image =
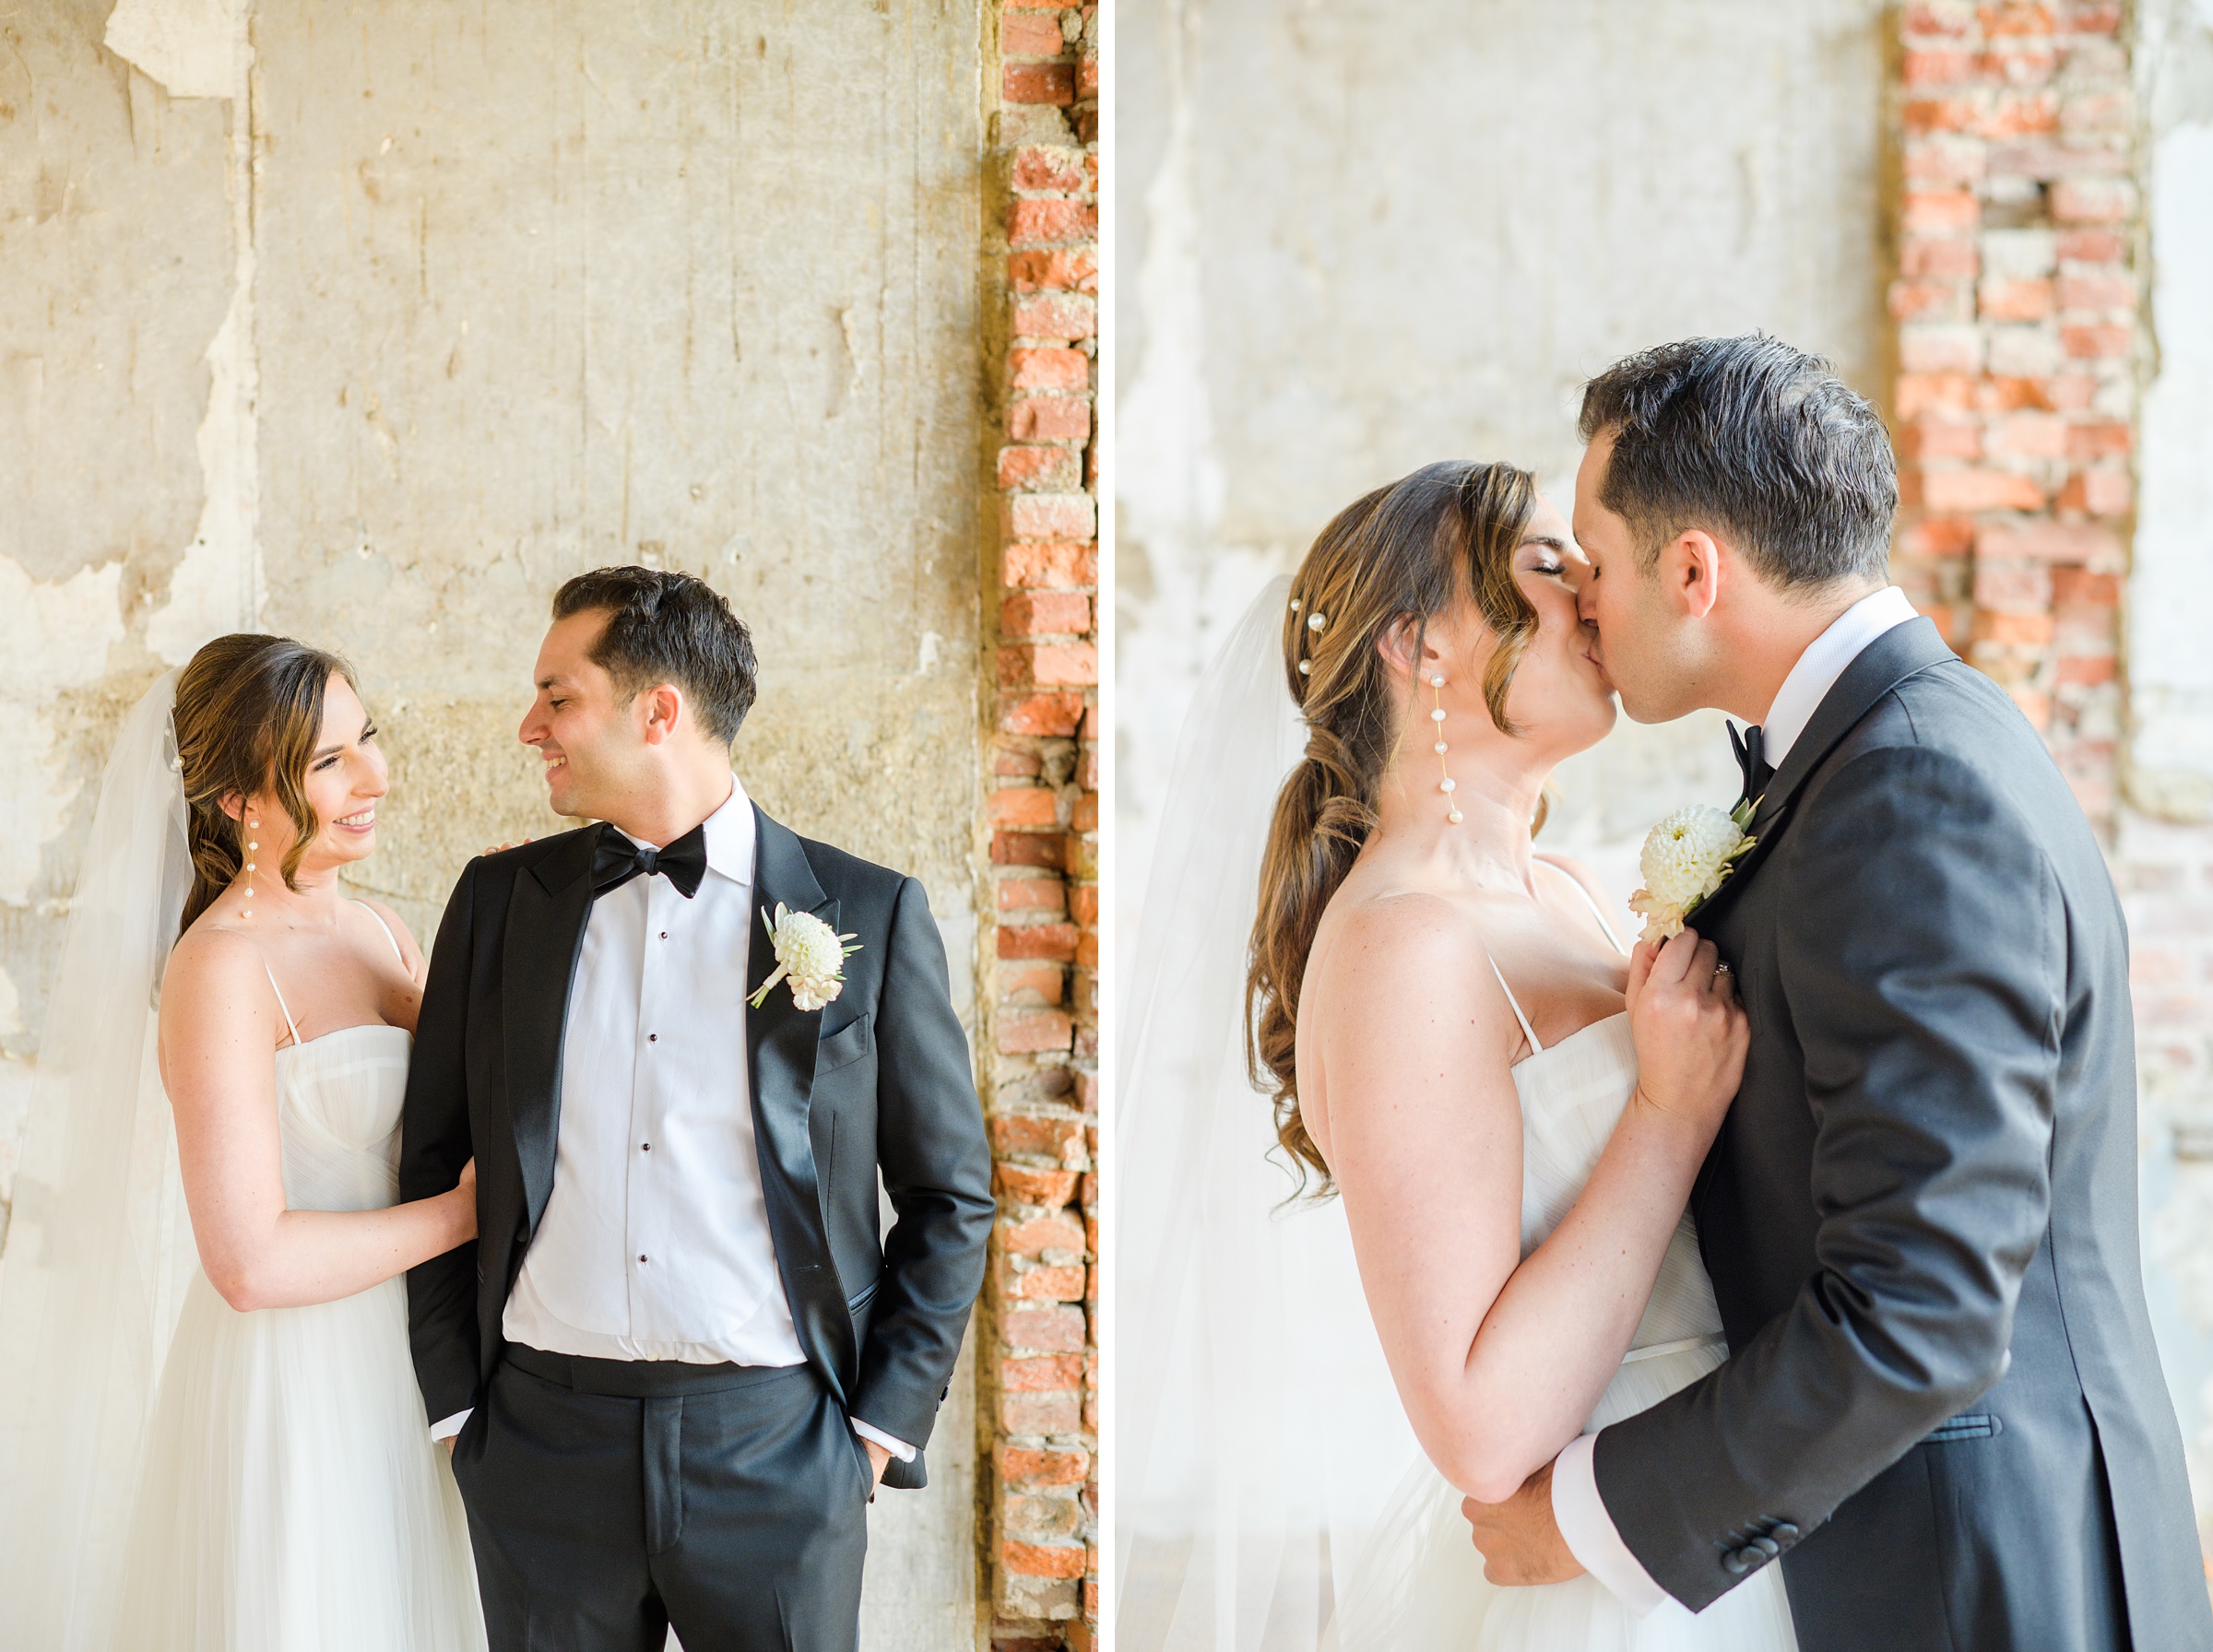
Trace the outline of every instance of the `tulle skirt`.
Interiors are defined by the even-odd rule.
[[[1425,1458],[1416,1457],[1347,1577],[1324,1644],[1331,1652],[1795,1652],[1795,1639],[1780,1565],[1767,1565],[1695,1616],[1672,1599],[1640,1619],[1588,1575],[1559,1584],[1507,1589],[1488,1583],[1460,1506],[1463,1496]],[[1718,1349],[1695,1348],[1624,1364],[1591,1422],[1593,1430],[1644,1410],[1721,1363]]]
[[[430,1440],[409,1359],[404,1279],[394,1279],[349,1298],[307,1307],[237,1313],[195,1273],[164,1369],[133,1513],[115,1641],[116,1652],[479,1652],[486,1646],[464,1512],[443,1446]]]

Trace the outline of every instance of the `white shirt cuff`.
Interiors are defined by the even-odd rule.
[[[858,1419],[848,1419],[855,1433],[864,1439],[879,1445],[902,1462],[913,1462],[917,1449]]]
[[[453,1414],[432,1424],[430,1433],[433,1441],[442,1441],[458,1434],[473,1412],[473,1407]]]
[[[1554,1464],[1550,1493],[1555,1522],[1573,1556],[1592,1576],[1640,1618],[1670,1598],[1652,1579],[1622,1540],[1595,1484],[1594,1434],[1579,1436],[1561,1451]]]

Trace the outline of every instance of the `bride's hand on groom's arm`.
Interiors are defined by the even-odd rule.
[[[1640,942],[1631,956],[1626,996],[1639,1062],[1638,1102],[1690,1130],[1699,1139],[1700,1152],[1716,1132],[1739,1086],[1748,1045],[1748,1022],[1735,997],[1733,979],[1713,945],[1687,928],[1659,947]]]

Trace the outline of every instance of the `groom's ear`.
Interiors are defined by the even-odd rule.
[[[1702,620],[1710,616],[1719,597],[1722,559],[1722,548],[1708,532],[1695,528],[1684,530],[1660,550],[1657,572],[1666,598],[1679,607],[1686,618]]]

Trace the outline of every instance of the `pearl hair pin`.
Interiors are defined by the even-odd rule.
[[[1441,674],[1432,676],[1430,682],[1435,698],[1434,709],[1430,714],[1438,735],[1433,749],[1439,758],[1440,767],[1439,791],[1446,796],[1448,804],[1447,818],[1449,822],[1456,825],[1462,823],[1464,816],[1450,797],[1456,789],[1456,783],[1450,774],[1446,761],[1448,744],[1442,737],[1446,714],[1441,704],[1441,690],[1447,681]]]

